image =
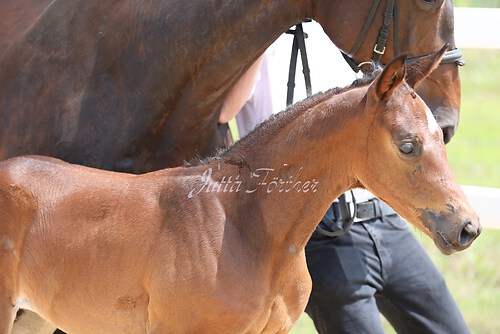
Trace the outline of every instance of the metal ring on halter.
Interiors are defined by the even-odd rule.
[[[360,68],[365,65],[369,65],[372,69],[376,66],[375,65],[373,61],[366,61],[362,62],[357,65],[358,67],[359,68]]]

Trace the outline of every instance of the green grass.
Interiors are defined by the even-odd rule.
[[[430,255],[442,273],[473,333],[481,334],[500,333],[500,268],[498,260],[500,256],[500,249],[498,245],[500,241],[500,230],[487,229],[482,234],[468,250],[451,256],[445,256],[439,253],[431,240],[427,237],[422,237],[421,240]]]
[[[460,125],[457,133],[447,148],[449,161],[460,183],[465,184],[500,188],[500,50],[467,50],[462,50],[468,64],[460,70],[462,85],[462,107]],[[500,230],[486,229],[469,250],[450,256],[443,256],[428,237],[417,234],[436,265],[442,273],[473,334],[495,334],[500,332]],[[311,320],[304,314],[290,333],[297,334],[311,334],[316,333]],[[389,325],[385,322],[386,333],[395,333]]]
[[[454,0],[454,3],[455,7],[475,7],[492,8],[496,8],[500,7],[500,0]]]

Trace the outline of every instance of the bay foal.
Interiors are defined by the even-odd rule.
[[[0,334],[9,333],[17,308],[30,308],[69,333],[287,333],[304,310],[311,288],[303,247],[332,200],[350,188],[365,187],[381,198],[433,239],[442,252],[448,253],[468,247],[480,232],[478,219],[450,171],[446,158],[442,134],[428,107],[414,92],[414,88],[440,61],[443,51],[405,67],[405,57],[395,58],[371,84],[357,85],[343,91],[330,91],[313,97],[274,117],[228,150],[203,163],[138,175],[114,173],[66,163],[52,158],[36,157],[16,157],[0,164]]]

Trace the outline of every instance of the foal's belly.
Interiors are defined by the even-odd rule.
[[[33,294],[29,297],[23,298],[21,305],[38,313],[47,320],[55,324],[66,332],[73,334],[85,334],[89,333],[102,334],[109,333],[113,334],[128,333],[132,334],[147,333],[148,323],[148,297],[144,292],[140,293],[122,294],[103,293],[102,298],[96,298],[95,294],[97,291],[81,291],[77,294],[69,297],[67,291],[60,294],[52,295],[46,294],[41,298]],[[88,292],[88,297],[84,296],[86,292]]]
[[[190,295],[185,294],[173,296],[175,302],[164,304],[158,303],[158,310],[165,310],[169,308],[174,312],[167,312],[164,318],[166,323],[172,325],[157,333],[207,333],[214,334],[241,333],[248,334],[287,333],[303,312],[309,298],[311,283],[307,270],[302,270],[302,266],[290,266],[295,270],[291,272],[285,268],[279,274],[274,276],[260,275],[255,272],[248,272],[244,275],[251,278],[249,283],[242,277],[239,284],[233,282],[221,281],[211,286],[197,282],[189,290],[197,291]],[[162,301],[172,300],[172,298],[157,298]],[[157,301],[152,300],[152,305]]]

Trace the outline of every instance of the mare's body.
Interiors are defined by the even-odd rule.
[[[200,1],[192,2],[182,0],[122,1],[118,2],[94,0],[15,1],[7,0],[0,4],[0,74],[0,159],[23,154],[41,154],[60,158],[72,162],[104,169],[139,173],[181,164],[195,156],[206,156],[223,144],[225,129],[218,126],[221,104],[228,91],[250,65],[277,37],[291,26],[306,18],[313,18],[321,24],[331,39],[343,50],[349,51],[370,11],[371,4],[348,1],[301,1],[279,0]],[[453,8],[450,0],[422,8],[423,0],[407,0],[400,3],[400,51],[412,56],[427,54],[447,43],[453,48]],[[458,121],[460,86],[456,64],[441,65],[420,87],[438,118],[440,126],[447,129],[447,139],[451,138]],[[371,58],[383,17],[384,5],[380,4],[373,22],[355,57],[358,62]],[[393,57],[392,26],[383,63]]]

